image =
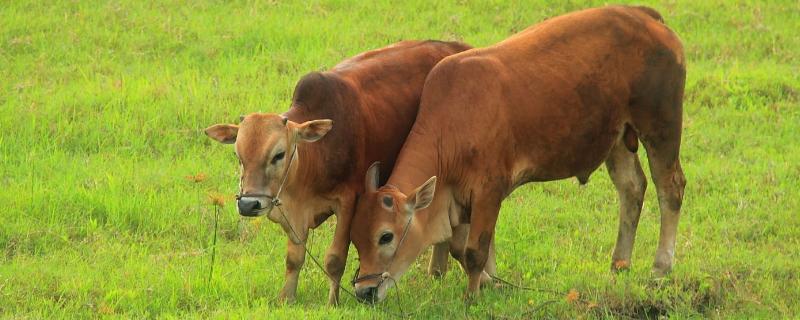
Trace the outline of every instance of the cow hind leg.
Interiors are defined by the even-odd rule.
[[[671,271],[674,255],[677,229],[680,216],[686,180],[680,164],[679,156],[682,125],[682,109],[681,105],[682,85],[672,85],[678,88],[672,95],[660,95],[661,100],[653,103],[653,107],[644,109],[650,111],[648,116],[640,115],[637,128],[646,151],[652,178],[656,188],[661,216],[660,232],[658,246],[653,267],[654,274],[658,277],[664,276]]]
[[[612,257],[611,270],[614,272],[629,269],[631,261],[631,256],[647,183],[637,155],[630,146],[630,142],[624,136],[612,149],[606,163],[609,174],[618,194],[620,204],[618,234],[615,248]]]
[[[668,273],[672,267],[675,249],[676,236],[686,182],[679,159],[682,128],[682,104],[686,74],[678,38],[667,38],[662,45],[656,47],[646,56],[647,68],[636,82],[631,107],[632,124],[637,131],[646,151],[653,181],[657,190],[661,219],[659,241],[653,268],[655,275],[660,277]]]
[[[655,275],[659,277],[663,276],[671,271],[674,255],[678,222],[680,217],[683,197],[686,181],[676,151],[665,149],[655,143],[645,143],[648,154],[652,178],[656,187],[661,215],[660,235],[653,268]]]

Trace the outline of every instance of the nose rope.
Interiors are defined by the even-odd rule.
[[[244,197],[261,197],[268,198],[273,205],[267,213],[268,216],[272,209],[273,208],[281,203],[279,197],[282,191],[287,180],[290,168],[297,152],[297,143],[296,141],[293,150],[291,154],[286,168],[283,175],[282,180],[279,186],[277,193],[273,196],[263,193],[241,193],[236,195],[236,199],[237,201]]]
[[[406,314],[403,309],[400,294],[401,291],[396,279],[387,271],[380,273],[369,274],[364,276],[359,277],[360,265],[355,271],[351,285],[356,286],[354,285],[360,282],[378,278],[378,285],[375,287],[377,291],[386,279],[391,280],[396,288],[395,300],[398,308],[401,314],[400,317],[410,316],[412,314]],[[413,215],[411,213],[407,221],[402,235],[387,265],[387,270],[391,267],[399,249],[408,232]]]

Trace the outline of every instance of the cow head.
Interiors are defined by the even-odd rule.
[[[239,125],[227,124],[218,124],[205,129],[205,133],[211,138],[222,143],[235,145],[235,151],[240,163],[241,174],[240,181],[240,190],[241,196],[237,202],[238,212],[243,216],[258,216],[272,207],[270,199],[275,196],[281,186],[285,175],[291,174],[292,163],[296,163],[297,159],[291,160],[296,149],[296,144],[316,141],[323,137],[332,127],[332,120],[325,119],[308,121],[301,124],[290,121],[284,116],[276,114],[255,113],[241,117]],[[280,217],[273,212],[268,219],[284,224]],[[291,179],[288,175],[287,181]]]
[[[379,166],[377,162],[367,170],[365,194],[360,197],[352,223],[351,239],[358,253],[360,264],[358,272],[359,276],[354,283],[357,297],[363,302],[377,302],[384,299],[387,291],[402,275],[425,247],[424,238],[421,225],[415,222],[414,216],[415,212],[425,208],[432,202],[436,183],[436,177],[431,178],[406,196],[396,188],[388,185],[378,188]]]

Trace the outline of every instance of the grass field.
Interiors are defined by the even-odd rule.
[[[208,283],[215,210],[208,195],[221,194],[230,200],[237,187],[238,170],[232,149],[209,140],[200,129],[217,122],[235,122],[242,113],[286,110],[295,82],[306,72],[328,68],[346,57],[403,39],[461,40],[476,46],[489,45],[549,16],[602,4],[559,1],[510,4],[499,1],[460,1],[449,4],[416,0],[393,3],[358,1],[287,3],[280,1],[167,1],[3,1],[0,5],[0,314],[4,318],[75,318],[112,317],[236,318],[245,317],[308,318],[390,318],[399,311],[395,294],[399,294],[402,310],[416,318],[510,317],[603,318],[658,318],[800,318],[800,25],[800,1],[668,1],[651,3],[684,41],[688,64],[682,160],[688,181],[673,273],[664,280],[651,280],[649,270],[656,245],[659,215],[653,185],[650,181],[630,272],[614,276],[608,270],[617,227],[617,195],[602,167],[583,188],[573,180],[523,186],[504,202],[497,234],[499,276],[537,290],[485,290],[478,303],[466,308],[461,298],[467,279],[453,261],[443,280],[432,280],[424,271],[427,258],[419,260],[382,307],[370,308],[344,296],[340,308],[326,306],[327,282],[323,273],[307,258],[295,304],[286,306],[275,302],[283,280],[285,238],[278,226],[262,221],[240,221],[231,201],[221,207],[213,277]],[[321,258],[334,230],[332,220],[311,235],[310,250]],[[355,252],[352,248],[346,278],[356,268]]]

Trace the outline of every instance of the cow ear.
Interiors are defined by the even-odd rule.
[[[422,185],[415,190],[407,197],[406,202],[407,209],[412,212],[416,212],[429,206],[433,200],[437,178],[433,176]]]
[[[206,135],[215,140],[221,143],[226,144],[230,144],[235,143],[238,132],[239,127],[235,125],[229,124],[216,124],[205,129]]]
[[[380,174],[380,162],[374,162],[368,169],[366,172],[365,183],[365,190],[368,194],[376,191],[378,187]]]
[[[309,142],[313,142],[318,140],[322,138],[328,131],[332,129],[333,121],[329,119],[324,119],[320,120],[314,120],[305,122],[301,124],[295,126],[295,130],[298,137],[304,141]]]

